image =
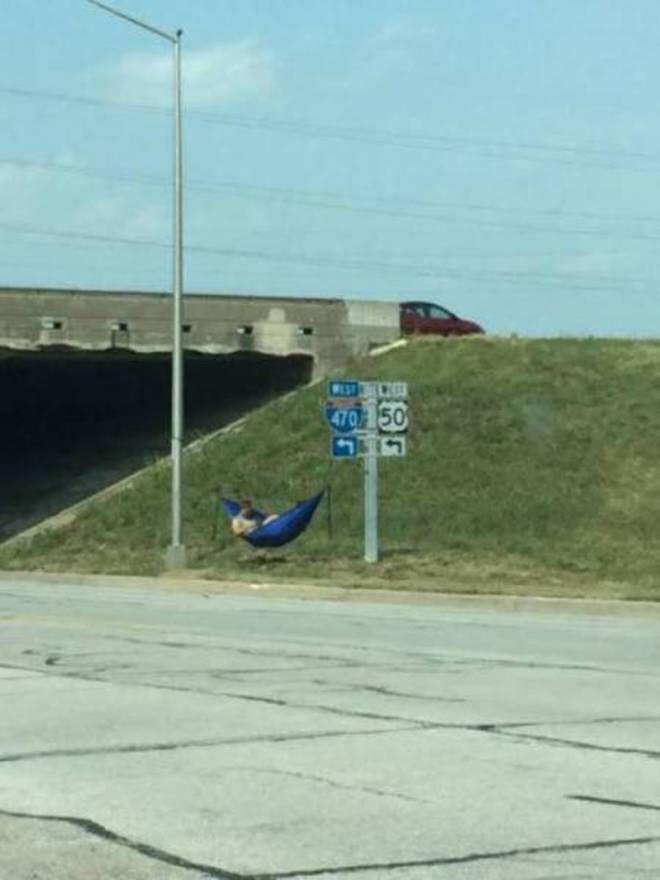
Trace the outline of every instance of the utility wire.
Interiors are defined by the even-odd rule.
[[[372,261],[350,258],[342,258],[321,254],[296,254],[241,248],[221,248],[204,245],[186,245],[185,250],[193,253],[281,263],[288,263],[336,268],[354,271],[373,270],[414,277],[427,277],[457,280],[470,280],[488,283],[527,283],[531,280],[543,283],[569,285],[578,290],[601,290],[606,287],[629,292],[630,285],[644,286],[655,290],[660,284],[660,280],[652,279],[614,278],[606,276],[581,276],[564,273],[547,273],[506,271],[498,272],[461,271],[424,266]],[[107,244],[116,244],[170,250],[172,244],[163,241],[97,234],[78,231],[0,222],[0,229],[23,234]]]
[[[188,188],[209,192],[235,190],[240,193],[255,194],[270,194],[278,196],[293,196],[300,199],[300,204],[306,204],[307,199],[333,200],[329,207],[352,208],[354,202],[394,204],[430,208],[451,209],[503,214],[526,214],[549,217],[566,217],[614,222],[660,223],[660,215],[617,215],[586,211],[569,211],[562,209],[530,209],[508,208],[480,203],[442,202],[425,199],[414,199],[402,197],[350,193],[339,193],[334,191],[249,184],[234,181],[187,178],[186,183]],[[42,170],[109,180],[115,182],[134,182],[171,188],[171,179],[165,176],[141,173],[125,169],[106,169],[90,166],[82,166],[69,163],[19,159],[8,157],[0,157],[0,164],[12,167]],[[314,207],[319,203],[312,201]]]
[[[522,213],[537,217],[574,218],[605,221],[611,223],[641,223],[660,224],[660,216],[644,215],[602,215],[595,212],[575,212],[532,209],[518,212],[514,209],[471,203],[446,203],[423,200],[398,199],[390,200],[379,196],[353,195],[348,196],[331,192],[277,187],[262,187],[227,181],[203,181],[192,178],[187,181],[187,189],[208,192],[230,192],[237,198],[254,198],[260,195],[261,201],[381,216],[400,220],[460,224],[485,228],[503,229],[529,233],[543,233],[611,238],[612,237],[646,241],[657,241],[659,237],[640,231],[608,229],[564,227],[511,223],[487,219],[476,220],[451,214],[423,213],[368,206],[370,202],[389,202],[460,211],[511,215]],[[162,186],[172,185],[165,177],[118,170],[107,170],[61,163],[0,158],[0,164],[18,168],[28,168],[120,182]]]
[[[489,141],[485,139],[431,135],[415,135],[410,133],[330,126],[318,123],[309,123],[293,120],[247,117],[190,110],[185,112],[188,118],[210,123],[247,129],[267,130],[278,133],[364,143],[382,146],[450,153],[484,158],[547,162],[579,166],[640,171],[655,170],[651,166],[660,165],[660,154],[637,151],[583,147],[571,145],[521,142]],[[124,102],[65,93],[20,88],[2,87],[0,93],[20,98],[75,103],[84,106],[110,108],[171,116],[171,109],[154,105]],[[642,163],[639,165],[625,165],[626,162]]]

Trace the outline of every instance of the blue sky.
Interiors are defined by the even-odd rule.
[[[115,0],[115,6],[165,29],[184,29],[186,240],[185,286],[188,291],[359,297],[373,299],[430,299],[482,323],[493,333],[651,336],[660,334],[660,207],[660,117],[656,92],[660,76],[660,5],[654,0],[367,0]],[[170,50],[166,43],[79,0],[13,0],[4,11],[0,119],[6,136],[0,152],[0,284],[169,290],[171,226]]]

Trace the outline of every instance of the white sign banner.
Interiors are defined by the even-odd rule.
[[[403,400],[407,399],[408,395],[408,382],[361,382],[359,385],[360,396],[368,398],[381,398]]]
[[[381,398],[405,400],[408,396],[408,386],[406,382],[380,382],[378,385],[378,396]]]

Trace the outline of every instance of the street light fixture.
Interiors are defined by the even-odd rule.
[[[91,4],[111,14],[165,39],[173,46],[174,92],[174,228],[173,303],[171,460],[172,464],[171,513],[171,542],[168,548],[165,560],[166,567],[170,569],[184,568],[186,564],[186,551],[182,535],[182,502],[183,402],[183,343],[182,334],[183,312],[183,206],[181,68],[181,43],[182,29],[173,33],[164,31],[98,0],[86,0]]]

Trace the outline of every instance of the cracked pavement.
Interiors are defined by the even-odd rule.
[[[572,880],[659,877],[660,866],[660,617],[632,613],[613,617],[436,604],[296,600],[252,595],[193,594],[152,587],[32,583],[4,578],[0,594],[0,880],[163,880],[321,878],[496,880]]]

